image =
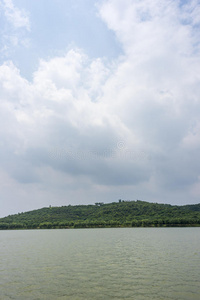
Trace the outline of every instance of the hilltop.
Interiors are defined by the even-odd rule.
[[[120,201],[106,204],[102,203],[96,203],[93,205],[80,205],[72,206],[72,205],[57,207],[47,207],[35,210],[8,216],[0,219],[0,229],[23,229],[66,228],[80,228],[103,227],[152,227],[183,226],[200,226],[200,204],[179,206],[175,205],[152,203],[138,200],[136,201],[128,201],[118,200]]]

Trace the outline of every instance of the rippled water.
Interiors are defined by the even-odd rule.
[[[0,299],[4,300],[11,299],[22,300],[45,299],[52,300],[77,299],[92,300],[109,299],[160,300],[175,299],[179,300],[184,299],[189,300],[200,299],[200,228],[121,228],[116,229],[96,229],[40,230],[0,231]]]

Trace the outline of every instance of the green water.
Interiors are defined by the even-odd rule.
[[[99,300],[116,299],[152,300],[183,299],[190,300],[194,299],[200,300],[200,228],[126,228],[110,229],[101,229],[41,230],[0,231],[0,299],[5,300],[34,300],[38,299],[59,300],[70,299]]]

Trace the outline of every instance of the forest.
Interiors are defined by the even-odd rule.
[[[151,203],[139,200],[133,201],[120,200],[118,202],[106,203],[101,202],[90,205],[72,205],[57,207],[50,206],[35,210],[8,216],[0,219],[0,230],[13,229],[57,229],[61,228],[65,229],[70,228],[88,228],[121,227],[172,227],[195,226],[200,226],[200,204],[188,205],[184,205],[180,206],[167,204]]]

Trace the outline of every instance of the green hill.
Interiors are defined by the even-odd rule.
[[[8,216],[0,219],[0,229],[13,229],[56,228],[80,228],[103,227],[151,227],[184,226],[200,226],[200,204],[192,205],[176,206],[165,204],[152,203],[136,200],[138,201],[124,201],[118,200],[120,201],[106,204],[102,203],[97,203],[94,205],[83,205],[55,207],[49,207]]]

